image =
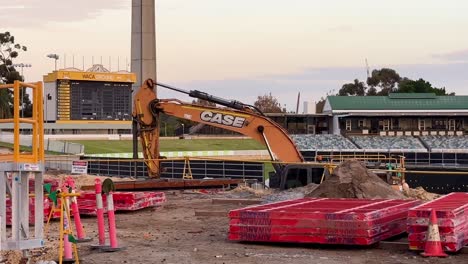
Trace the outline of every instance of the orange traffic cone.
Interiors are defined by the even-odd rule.
[[[444,253],[441,243],[440,238],[439,230],[437,222],[437,218],[436,213],[434,209],[432,209],[430,217],[430,221],[429,223],[427,237],[425,246],[425,250],[421,255],[425,257],[447,257],[448,255]]]

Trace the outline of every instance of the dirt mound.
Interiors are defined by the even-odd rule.
[[[309,194],[306,196],[311,197],[343,198],[372,198],[395,199],[402,199],[406,198],[402,193],[394,189],[372,172],[368,171],[364,164],[355,160],[348,160],[336,167],[332,175],[327,178],[322,184]]]
[[[80,190],[82,186],[94,186],[96,178],[100,178],[101,182],[108,178],[111,178],[113,182],[126,181],[133,181],[136,179],[129,177],[109,177],[105,176],[85,175],[79,175],[61,174],[47,173],[45,174],[44,175],[44,179],[53,179],[57,180],[61,183],[65,181],[65,179],[69,176],[71,176],[75,182],[76,187],[79,191]]]
[[[320,185],[317,184],[311,183],[307,185],[302,187],[293,188],[281,191],[277,191],[270,194],[265,197],[264,198],[264,202],[262,203],[269,203],[287,200],[295,199],[299,199],[303,198],[307,196],[312,192]]]
[[[271,189],[254,189],[250,187],[244,185],[240,185],[235,188],[234,189],[227,192],[227,196],[232,197],[246,198],[257,197],[262,197],[271,193]]]
[[[428,192],[422,187],[418,187],[414,189],[410,188],[406,189],[404,187],[403,192],[403,194],[409,198],[417,199],[425,201],[431,201],[440,197],[442,196],[439,194],[432,193]]]

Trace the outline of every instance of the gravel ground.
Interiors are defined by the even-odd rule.
[[[466,250],[442,259],[429,259],[420,257],[417,253],[408,250],[406,245],[400,242],[403,238],[394,243],[382,243],[368,247],[355,247],[333,246],[286,244],[260,244],[231,242],[227,240],[228,222],[228,217],[195,217],[195,210],[208,211],[227,211],[241,206],[233,205],[212,204],[211,200],[214,196],[210,194],[199,194],[192,192],[170,191],[166,193],[168,201],[164,208],[154,209],[147,209],[137,212],[116,214],[119,244],[127,248],[122,251],[111,253],[102,253],[88,249],[91,243],[79,244],[80,263],[188,263],[231,263],[280,264],[289,263],[308,264],[312,263],[331,264],[339,263],[360,264],[430,263],[445,264],[451,263],[468,264],[468,251]],[[84,218],[83,221],[89,236],[94,238],[94,244],[97,240],[96,225],[96,218]],[[56,248],[50,246],[42,259],[56,257]],[[56,221],[51,227],[52,231],[57,230],[58,226]],[[51,233],[52,237],[57,234]]]

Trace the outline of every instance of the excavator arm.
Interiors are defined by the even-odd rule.
[[[296,147],[293,141],[282,127],[264,115],[257,109],[252,106],[246,105],[237,101],[227,101],[221,98],[209,96],[205,93],[194,91],[187,92],[183,90],[177,89],[183,92],[198,98],[196,95],[202,94],[202,99],[225,105],[226,108],[203,106],[186,103],[176,99],[157,99],[155,87],[155,83],[149,78],[134,97],[134,119],[138,126],[139,135],[148,169],[150,177],[159,177],[160,172],[159,157],[159,115],[162,113],[172,116],[237,132],[250,137],[255,140],[266,146],[268,150],[272,160],[287,162],[304,162],[302,155]],[[233,104],[236,109],[233,109]]]

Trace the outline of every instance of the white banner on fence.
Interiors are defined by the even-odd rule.
[[[86,161],[72,161],[72,169],[71,173],[82,174],[87,174],[88,162]]]

